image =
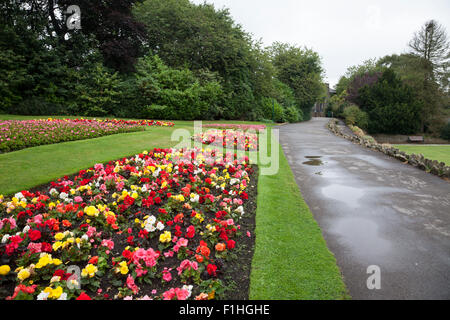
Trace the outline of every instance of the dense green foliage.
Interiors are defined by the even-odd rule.
[[[214,119],[296,121],[309,120],[311,107],[319,97],[322,84],[322,68],[318,54],[311,50],[278,43],[265,49],[238,25],[232,19],[227,9],[217,9],[211,4],[196,5],[186,0],[124,0],[92,4],[88,1],[79,1],[82,29],[71,30],[67,27],[63,12],[70,1],[35,0],[38,6],[27,6],[13,0],[9,0],[0,6],[0,112],[28,115],[68,115],[171,119]]]
[[[373,133],[389,133],[393,134],[412,133],[426,133],[436,136],[443,135],[446,117],[444,109],[450,100],[448,88],[448,62],[450,46],[444,27],[433,20],[426,23],[419,32],[415,34],[409,45],[411,52],[398,55],[390,55],[377,59],[368,60],[359,65],[348,68],[347,72],[341,77],[336,87],[336,94],[331,98],[327,113],[344,118],[351,118],[349,122],[353,121],[353,113],[358,111],[353,108],[344,112],[349,105],[355,104],[368,114],[368,129]]]
[[[345,107],[342,114],[345,120],[346,124],[351,125],[355,125],[364,130],[368,130],[369,121],[368,114],[360,109],[358,106],[354,105],[350,105],[346,107]]]
[[[420,127],[420,113],[422,109],[420,102],[416,100],[413,90],[411,87],[403,83],[399,76],[391,69],[387,69],[376,83],[370,86],[367,85],[360,89],[357,101],[362,110],[368,113],[370,121],[368,127],[370,133],[392,133],[409,134],[417,132]]]

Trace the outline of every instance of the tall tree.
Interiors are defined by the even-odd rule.
[[[408,43],[411,50],[411,53],[419,56],[429,62],[431,69],[429,74],[430,80],[434,78],[439,81],[442,87],[446,91],[448,91],[449,80],[450,52],[450,44],[447,33],[444,26],[434,20],[430,20],[425,23],[418,32],[414,34],[413,39]]]
[[[323,71],[320,58],[317,53],[310,49],[277,42],[268,49],[271,55],[273,63],[276,69],[276,74],[278,79],[290,87],[293,91],[297,102],[304,115],[304,119],[308,121],[311,116],[311,110],[314,104],[320,96],[323,90],[322,77]]]

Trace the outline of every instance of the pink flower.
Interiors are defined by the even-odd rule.
[[[172,280],[172,276],[170,272],[173,269],[170,269],[164,268],[163,273],[163,280],[167,282],[171,281]]]
[[[137,294],[139,292],[139,288],[135,283],[133,277],[130,275],[128,275],[126,283],[127,283],[127,287],[132,290],[134,294]]]
[[[83,198],[79,196],[76,196],[74,199],[75,202],[78,203],[83,202]]]
[[[101,246],[102,246],[106,247],[111,250],[114,249],[114,243],[110,238],[109,240],[105,239],[103,241],[102,239]]]

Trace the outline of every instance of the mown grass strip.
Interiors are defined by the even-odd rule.
[[[425,146],[417,145],[395,145],[394,147],[409,154],[423,154],[425,158],[431,159],[432,160],[436,160],[440,162],[444,162],[448,166],[450,166],[450,145],[443,146],[429,145],[431,146],[423,145]]]
[[[346,288],[334,257],[327,247],[318,224],[314,219],[299,190],[287,161],[280,146],[280,168],[277,175],[268,176],[260,175],[258,183],[258,189],[256,223],[256,244],[252,267],[250,290],[250,299],[298,300],[333,299],[344,299],[349,298]]]

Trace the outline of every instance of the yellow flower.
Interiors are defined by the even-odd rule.
[[[164,233],[160,235],[159,241],[163,243],[166,243],[171,241],[171,233],[169,231],[165,231]]]
[[[55,239],[59,241],[62,241],[60,240],[64,239],[65,235],[63,233],[59,232],[60,233],[55,234]]]
[[[11,269],[10,268],[8,265],[4,265],[0,266],[0,275],[5,275],[9,273]]]
[[[128,269],[127,262],[125,261],[123,261],[119,263],[120,270],[119,268],[119,270],[122,275],[124,275],[128,273],[129,271],[129,267]]]
[[[39,260],[35,267],[35,268],[39,269],[46,266],[47,265],[52,263],[51,255],[50,257],[48,254],[44,254]]]
[[[28,269],[23,269],[18,273],[17,277],[22,281],[30,277],[30,271],[29,273]]]
[[[89,277],[91,278],[95,276],[95,274],[98,270],[96,266],[92,264],[88,264],[82,271],[81,275],[84,277],[90,276]]]
[[[56,289],[52,290],[51,295],[50,293],[49,298],[57,299],[62,295],[63,291],[62,287],[58,286]]]
[[[58,242],[53,243],[52,248],[55,252],[56,251],[60,248],[62,247],[63,243],[60,241],[56,241]]]
[[[96,207],[92,206],[87,206],[89,207],[85,207],[84,212],[89,216],[98,216],[99,212],[99,211]]]
[[[53,259],[52,262],[55,266],[61,265],[62,263],[63,262],[59,259]]]

